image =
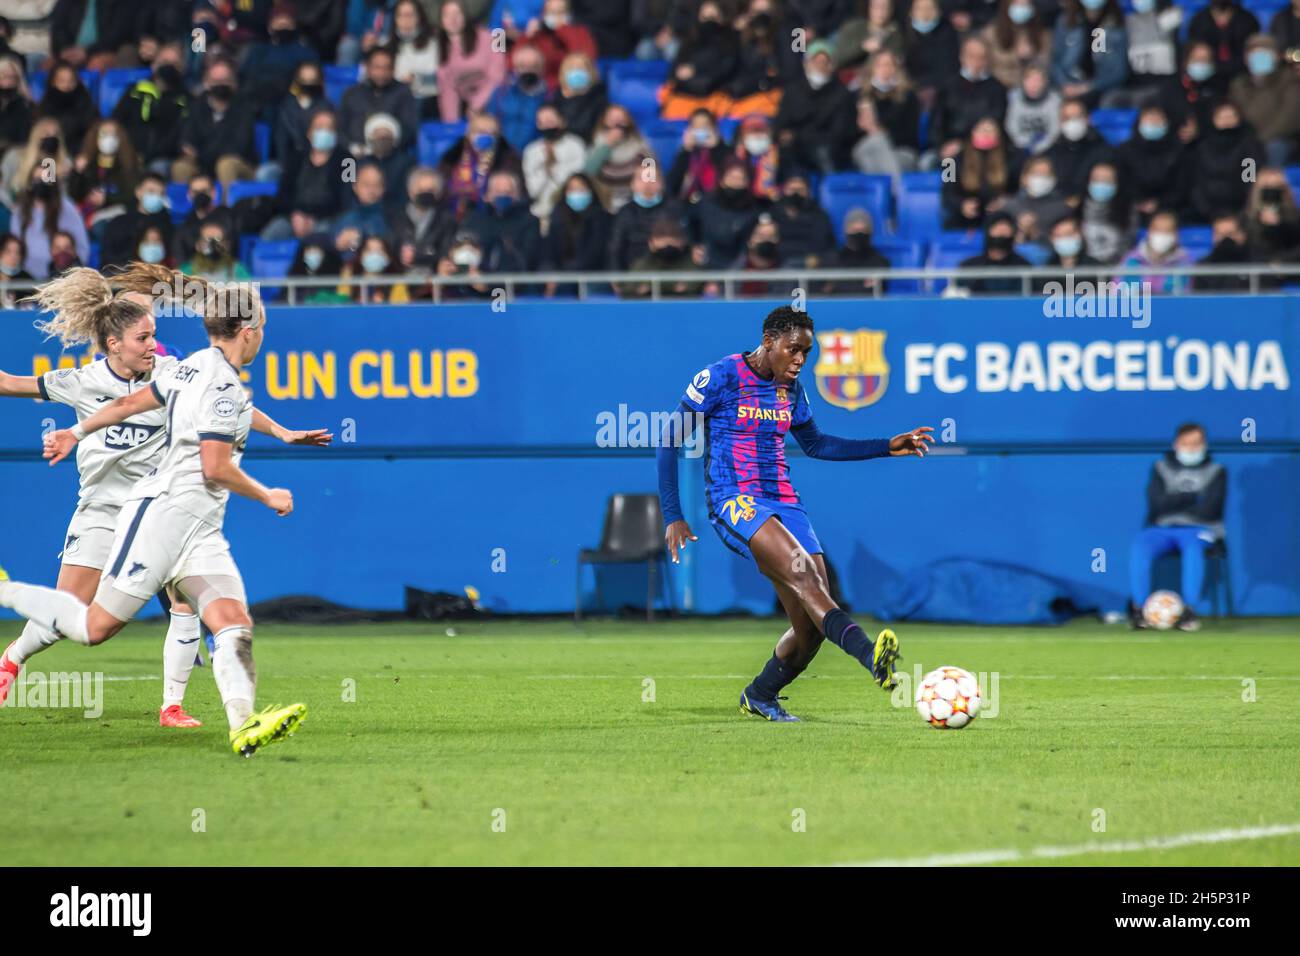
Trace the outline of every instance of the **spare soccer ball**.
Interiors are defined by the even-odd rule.
[[[966,726],[978,715],[981,705],[981,697],[978,682],[973,674],[959,667],[945,666],[936,669],[925,675],[916,691],[915,700],[918,713],[933,727],[940,729],[959,729]]]
[[[1148,626],[1157,630],[1167,630],[1175,626],[1184,613],[1184,603],[1176,592],[1165,590],[1153,592],[1146,600],[1143,607],[1143,617]]]

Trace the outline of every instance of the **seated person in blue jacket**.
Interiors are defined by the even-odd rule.
[[[1205,548],[1224,538],[1223,518],[1227,484],[1227,470],[1209,455],[1204,427],[1195,423],[1185,423],[1177,429],[1172,448],[1153,466],[1147,488],[1148,513],[1145,526],[1133,543],[1130,564],[1131,586],[1130,621],[1136,627],[1143,627],[1141,608],[1151,592],[1152,565],[1156,558],[1175,551],[1181,552],[1182,583],[1180,593],[1187,610],[1176,626],[1183,630],[1198,630],[1200,625],[1192,605],[1199,604],[1205,569]]]

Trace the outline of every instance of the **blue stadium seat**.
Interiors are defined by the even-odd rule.
[[[652,60],[603,58],[598,61],[599,68],[607,83],[611,83],[616,80],[620,81],[634,77],[662,84],[667,78],[670,68],[669,62],[665,60]]]
[[[463,120],[449,123],[429,122],[421,124],[417,142],[418,161],[424,165],[436,165],[441,157],[456,141],[464,136],[466,124]]]
[[[983,248],[983,236],[978,233],[944,231],[936,234],[928,256],[927,268],[950,268],[959,266],[962,261],[981,252]],[[932,280],[932,292],[938,294],[948,285],[947,280],[943,279]]]
[[[138,81],[149,78],[152,72],[147,68],[135,68],[133,69],[111,69],[103,71],[99,88],[99,104],[101,116],[110,116],[122,96]]]
[[[924,262],[926,242],[894,236],[875,235],[873,239],[874,245],[889,261],[894,268],[904,269],[923,268]],[[885,287],[888,294],[895,295],[911,295],[920,294],[922,290],[920,280],[890,280]]]
[[[820,203],[830,215],[839,239],[843,239],[843,221],[846,214],[855,207],[864,207],[873,218],[875,232],[880,233],[892,232],[891,224],[892,208],[892,183],[889,176],[848,172],[827,174],[822,180],[817,194]]]
[[[1045,265],[1050,257],[1050,251],[1044,246],[1037,243],[1022,243],[1015,246],[1015,252],[1019,254],[1033,266]]]
[[[271,129],[270,124],[262,122],[255,123],[255,141],[258,154],[262,163],[266,163],[270,159],[271,139]]]
[[[1285,174],[1294,196],[1297,203],[1300,203],[1300,165],[1294,165],[1286,168]]]
[[[1126,141],[1130,138],[1138,113],[1136,109],[1095,109],[1091,115],[1091,122],[1101,135],[1112,145],[1118,145]]]
[[[653,73],[639,72],[626,68],[626,63],[631,62],[640,63],[644,61],[624,61],[623,65],[612,65],[607,83],[610,101],[626,108],[640,123],[659,116],[659,90],[663,83],[663,77]]]
[[[1290,6],[1289,0],[1244,0],[1243,7],[1255,15],[1259,21],[1263,31],[1267,33],[1273,18],[1279,11]]]
[[[658,162],[666,168],[671,165],[682,145],[682,138],[688,123],[684,120],[667,120],[655,118],[641,124],[642,133],[653,149]]]
[[[897,201],[897,233],[901,236],[918,239],[930,239],[938,236],[942,227],[942,216],[940,195],[941,173],[936,172],[903,173]]]
[[[252,245],[250,260],[250,271],[254,279],[261,280],[263,296],[273,300],[279,298],[282,290],[273,286],[268,293],[265,280],[279,279],[287,275],[298,250],[298,239],[277,241],[265,241],[255,240]]]
[[[86,264],[89,268],[98,269],[100,262],[100,243],[93,241],[89,243],[89,260]]]
[[[727,117],[719,119],[718,123],[720,135],[725,143],[733,144],[740,121],[734,118]]]
[[[239,241],[239,260],[251,273],[252,269],[252,258],[256,247],[259,241],[256,235],[241,235]]]
[[[360,66],[345,66],[334,64],[325,64],[324,69],[324,84],[327,99],[337,107],[340,103],[342,95],[348,88],[356,84],[360,78]]]
[[[240,200],[253,196],[274,196],[278,191],[279,187],[278,183],[255,181],[236,181],[231,183],[226,199],[226,204],[233,207]]]

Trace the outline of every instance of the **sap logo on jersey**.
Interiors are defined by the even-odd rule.
[[[129,450],[137,448],[145,444],[161,430],[161,425],[120,424],[104,428],[104,440],[106,447],[119,450]]]

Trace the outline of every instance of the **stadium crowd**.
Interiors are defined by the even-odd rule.
[[[1300,262],[1300,217],[1285,166],[1300,161],[1300,0],[1221,0],[1185,7],[1161,0],[885,0],[25,0],[7,5],[27,19],[0,20],[0,272],[6,280],[41,280],[79,263],[105,267],[140,259],[215,278],[247,278],[249,238],[290,251],[289,275],[343,277],[304,300],[355,301],[366,276],[401,275],[398,285],[364,287],[367,301],[404,301],[430,295],[429,275],[484,276],[483,283],[446,287],[444,296],[488,297],[492,273],[741,270],[740,295],[785,292],[761,273],[780,267],[886,268],[890,223],[862,206],[828,211],[822,184],[844,172],[887,178],[893,191],[926,171],[940,183],[931,239],[959,231],[983,238],[966,265],[1050,264],[1067,271],[1105,264],[1169,292],[1191,281],[1164,270],[1192,263]],[[1124,136],[1106,138],[1093,122],[1099,115],[1133,116]],[[713,294],[713,286],[684,280],[664,287],[664,295]],[[820,291],[860,295],[870,280],[831,282]],[[975,292],[1019,288],[1019,280],[970,282]],[[1197,225],[1208,239],[1194,257],[1182,238]],[[1235,288],[1243,278],[1197,278],[1197,287]],[[649,295],[649,284],[622,284],[620,295]],[[641,84],[610,80],[617,65]]]

